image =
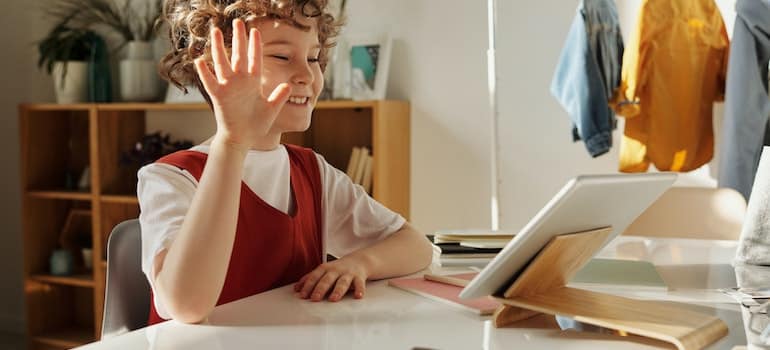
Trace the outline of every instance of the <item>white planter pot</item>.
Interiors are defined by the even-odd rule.
[[[153,48],[151,42],[139,41],[129,41],[126,45],[126,59],[147,60],[153,60]]]
[[[57,103],[61,104],[80,103],[87,102],[88,98],[88,63],[80,61],[67,61],[65,62],[56,62],[53,67],[52,73],[53,75],[56,99]],[[62,73],[66,64],[66,75],[62,79]]]
[[[160,80],[157,71],[157,63],[152,60],[143,60],[127,59],[121,61],[119,66],[120,74],[120,92],[122,100],[132,102],[139,102],[154,101],[159,97],[160,87]]]

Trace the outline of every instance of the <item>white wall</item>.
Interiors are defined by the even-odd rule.
[[[427,233],[442,228],[488,227],[489,223],[489,114],[486,72],[486,49],[487,45],[486,6],[480,1],[460,1],[452,2],[429,0],[361,1],[348,1],[349,20],[345,32],[389,32],[394,41],[388,90],[388,98],[409,100],[412,105],[412,194],[412,222]]]

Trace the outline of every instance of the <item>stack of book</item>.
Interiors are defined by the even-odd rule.
[[[498,231],[478,230],[462,230],[460,231],[440,231],[435,233],[433,237],[433,241],[441,250],[441,266],[484,266],[515,236],[511,233]]]
[[[366,192],[371,194],[372,184],[372,168],[373,158],[370,151],[367,147],[354,147],[351,154],[346,173],[351,179],[353,183],[361,185],[365,190]]]

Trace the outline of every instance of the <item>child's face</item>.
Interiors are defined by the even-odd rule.
[[[249,24],[260,30],[263,46],[263,62],[262,85],[265,96],[269,96],[278,85],[285,82],[291,86],[292,90],[290,99],[283,107],[272,128],[274,132],[285,132],[304,131],[309,127],[312,111],[323,88],[323,75],[318,61],[320,49],[315,18],[298,17],[298,22],[311,28],[307,31],[273,19],[262,19]]]

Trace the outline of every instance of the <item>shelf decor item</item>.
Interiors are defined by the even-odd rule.
[[[85,248],[81,248],[81,252],[85,268],[90,271],[93,267],[92,258],[93,260],[93,249],[91,248],[87,248],[83,247]]]
[[[82,103],[89,101],[89,61],[94,53],[97,46],[103,42],[102,38],[90,30],[74,27],[69,22],[71,17],[66,17],[51,29],[48,33],[38,44],[39,57],[38,62],[38,67],[53,75],[56,100],[59,104],[74,103]]]
[[[73,274],[73,257],[70,251],[66,249],[57,249],[52,252],[50,259],[50,273],[55,276],[67,276]]]
[[[92,262],[92,256],[90,252],[93,246],[92,234],[92,211],[83,209],[70,209],[68,212],[59,236],[58,243],[62,250],[67,251],[71,260],[70,274],[76,273],[77,274],[91,270]],[[55,276],[54,269],[53,257],[51,271]]]
[[[188,140],[171,141],[170,134],[163,134],[160,132],[156,132],[144,136],[135,144],[134,148],[129,151],[124,153],[121,158],[121,164],[132,164],[142,166],[149,164],[166,155],[193,147],[193,142]]]
[[[388,34],[377,35],[357,34],[355,35],[348,35],[340,39],[335,65],[334,86],[335,98],[351,98],[358,101],[384,99],[386,95],[387,82],[389,71],[392,41]]]
[[[119,65],[120,79],[120,96],[123,101],[131,102],[154,101],[159,98],[161,89],[161,82],[157,70],[157,64],[153,57],[152,42],[134,40],[127,43],[126,58],[120,61]]]
[[[109,29],[119,36],[122,42],[118,44],[116,49],[126,48],[124,58],[119,62],[120,96],[123,101],[138,102],[146,102],[155,101],[160,98],[161,86],[161,81],[157,73],[156,64],[153,53],[152,43],[157,34],[162,12],[162,4],[160,0],[131,1],[101,0],[50,0],[48,12],[52,14],[65,15],[73,14],[73,21],[85,27],[103,26]]]

